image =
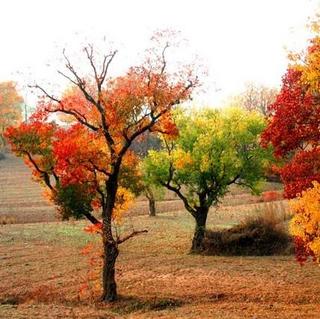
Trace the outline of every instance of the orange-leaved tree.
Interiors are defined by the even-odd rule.
[[[0,149],[6,145],[4,135],[5,130],[10,126],[14,125],[18,125],[22,120],[22,112],[21,105],[23,102],[23,98],[19,94],[16,88],[16,83],[11,81],[6,82],[1,82],[0,85]]]
[[[24,157],[31,166],[37,178],[45,183],[54,202],[62,207],[62,214],[83,215],[102,229],[104,259],[103,263],[102,280],[103,291],[102,300],[111,301],[117,299],[117,292],[115,276],[115,264],[119,251],[117,246],[142,231],[134,231],[121,238],[114,234],[112,223],[117,213],[117,206],[123,199],[121,189],[129,189],[136,176],[137,158],[131,150],[132,143],[148,130],[154,134],[159,132],[171,135],[177,135],[177,129],[171,117],[172,108],[176,105],[188,100],[193,90],[199,83],[198,79],[189,64],[172,72],[168,70],[167,52],[170,47],[169,42],[164,42],[162,47],[158,36],[157,46],[152,50],[147,51],[146,61],[139,66],[132,67],[122,76],[109,79],[108,70],[116,54],[116,50],[102,57],[102,62],[98,63],[92,46],[85,47],[84,52],[92,72],[91,76],[83,77],[64,53],[67,73],[59,72],[63,77],[69,80],[73,88],[60,98],[50,94],[41,86],[35,85],[44,95],[37,111],[28,124],[24,123],[18,128],[9,128],[7,135],[16,153]],[[70,116],[66,127],[48,122],[52,114],[62,114]],[[102,216],[102,224],[91,213],[93,207],[100,207]]]
[[[295,213],[290,223],[290,231],[295,237],[295,246],[296,258],[302,265],[310,257],[315,261],[320,262],[320,231],[319,227],[320,219],[320,184],[314,180],[311,187],[301,193],[295,200],[290,201],[290,205]]]

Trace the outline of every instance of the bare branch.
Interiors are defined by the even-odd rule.
[[[186,209],[190,212],[192,216],[195,216],[196,214],[196,210],[190,205],[186,196],[185,197],[181,191],[181,186],[176,187],[172,185],[171,184],[172,180],[173,182],[174,168],[172,163],[170,163],[169,170],[169,177],[166,183],[160,181],[160,184],[163,186],[176,193],[178,196],[183,202]]]
[[[104,169],[99,168],[96,164],[94,164],[92,160],[89,160],[90,163],[96,171],[97,171],[104,174],[109,177],[109,176],[112,174]]]
[[[98,131],[99,129],[99,128],[87,122],[87,118],[75,110],[66,110],[63,108],[56,108],[58,109],[49,110],[51,109],[46,109],[47,112],[51,113],[55,113],[59,112],[74,116],[77,121],[87,127],[94,131]],[[63,106],[63,104],[61,103],[59,104]]]
[[[78,86],[78,83],[75,81],[70,77],[65,74],[61,71],[58,70],[58,72],[57,70],[58,74],[62,75],[64,77],[69,81],[75,85]]]
[[[106,55],[105,55],[103,63],[102,70],[100,76],[100,80],[101,86],[105,80],[106,77],[108,72],[109,67],[111,63],[118,51],[116,50],[111,53],[112,54]]]
[[[94,216],[88,212],[83,212],[85,213],[82,213],[92,224],[97,225],[102,223]]]
[[[160,72],[161,76],[164,72],[167,64],[166,62],[165,55],[166,50],[169,48],[169,43],[167,42],[163,49],[161,54],[162,62],[162,67]]]
[[[52,191],[54,191],[54,187],[52,186],[50,181],[50,177],[49,173],[43,170],[41,170],[35,161],[32,157],[30,153],[26,151],[23,152],[27,155],[27,156],[30,161],[36,170],[37,172],[41,174],[41,177],[45,183],[48,188]]]
[[[148,230],[141,230],[137,231],[134,231],[130,234],[120,239],[119,237],[116,242],[118,246],[120,244],[135,236],[139,235],[143,233],[148,233]]]
[[[60,104],[62,102],[59,99],[54,97],[55,96],[48,94],[50,93],[46,93],[48,92],[40,86],[38,85],[28,85],[29,88],[33,88],[38,89],[44,93],[46,97],[47,97],[51,100],[56,102]]]

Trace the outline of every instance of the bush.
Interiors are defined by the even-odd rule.
[[[279,210],[277,214],[275,210],[277,206],[268,204],[264,209],[262,214],[248,218],[238,225],[232,228],[219,231],[207,231],[206,236],[204,241],[203,252],[209,255],[218,255],[255,256],[289,254],[293,253],[293,247],[292,240],[287,231],[286,221],[289,217],[288,213],[284,213],[284,210]]]

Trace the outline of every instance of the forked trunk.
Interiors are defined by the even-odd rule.
[[[192,242],[191,252],[194,253],[198,253],[202,251],[203,249],[203,241],[205,236],[206,224],[207,217],[208,213],[208,208],[206,208],[200,207],[202,208],[198,208],[196,213],[195,218],[196,223],[195,230]]]

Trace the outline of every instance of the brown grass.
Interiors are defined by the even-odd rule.
[[[121,246],[121,252],[117,266],[117,277],[119,285],[120,300],[112,305],[99,304],[98,298],[79,300],[78,295],[81,283],[87,274],[87,257],[81,256],[79,252],[84,245],[94,239],[83,232],[84,222],[46,222],[54,220],[54,209],[44,202],[41,196],[41,190],[30,178],[30,172],[16,159],[9,155],[0,165],[0,216],[15,218],[17,223],[44,222],[32,224],[8,224],[0,226],[0,318],[6,319],[47,318],[182,318],[211,318],[215,319],[272,318],[319,318],[320,304],[320,268],[310,263],[301,268],[291,256],[263,257],[237,257],[197,256],[188,254],[194,226],[193,220],[186,212],[182,211],[182,204],[170,193],[159,206],[161,212],[177,210],[171,213],[163,213],[152,219],[144,215],[147,211],[147,204],[142,197],[126,219],[126,224],[119,230],[124,233],[133,226],[137,229],[147,228],[150,233],[127,242]],[[208,223],[209,227],[221,228],[230,227],[251,216],[259,214],[258,210],[264,207],[263,197],[254,197],[240,188],[232,188],[230,193],[219,208],[211,210]],[[267,190],[272,190],[279,185],[268,184]]]
[[[288,233],[288,222],[292,217],[285,202],[270,202],[263,204],[256,208],[256,214],[250,214],[237,224],[230,228],[216,229],[207,230],[204,245],[204,253],[208,255],[241,256],[249,256],[286,255],[293,254],[294,250],[291,236]]]
[[[47,202],[42,196],[42,188],[31,179],[31,171],[25,166],[21,160],[8,153],[6,157],[0,164],[0,219],[10,217],[16,223],[52,222],[57,220],[54,207]],[[230,206],[244,206],[252,204],[258,204],[263,202],[263,194],[260,196],[253,196],[244,189],[232,185],[228,194],[223,200],[221,206],[228,210]],[[173,211],[178,211],[184,209],[183,204],[173,192],[165,192],[164,200],[157,202],[157,207],[158,213]],[[137,198],[135,205],[130,210],[130,215],[148,215],[148,203],[144,195]],[[265,190],[275,189],[275,192],[281,194],[281,190],[279,190],[279,184],[273,183],[269,183],[265,185]]]
[[[77,297],[82,278],[86,275],[87,258],[80,255],[79,251],[92,237],[82,232],[84,222],[40,224],[18,225],[6,225],[1,227],[0,252],[1,260],[0,275],[2,279],[0,285],[0,318],[111,318],[291,318],[317,318],[320,305],[320,268],[310,263],[301,268],[291,256],[263,257],[225,257],[188,255],[193,226],[193,220],[184,212],[164,214],[155,218],[144,216],[132,217],[130,222],[122,228],[123,233],[133,225],[136,229],[144,227],[149,229],[149,233],[126,243],[122,246],[117,271],[120,300],[111,306],[102,305],[98,301],[84,300],[80,302]],[[209,225],[218,224],[221,220],[211,211]],[[226,212],[222,226],[233,221]]]

